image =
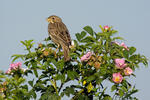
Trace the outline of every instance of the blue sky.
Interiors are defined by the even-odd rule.
[[[150,8],[149,3],[150,5],[150,0],[0,0],[0,40],[0,68],[3,70],[7,70],[11,62],[10,58],[12,54],[24,53],[24,49],[20,42],[21,40],[25,40],[34,39],[36,43],[41,42],[44,38],[48,36],[47,27],[48,24],[46,20],[47,17],[54,14],[60,16],[63,20],[63,21],[67,26],[70,32],[72,38],[74,38],[76,32],[81,32],[83,27],[87,25],[92,26],[95,31],[99,32],[100,30],[98,26],[101,25],[108,25],[112,26],[119,31],[118,35],[123,37],[126,39],[125,43],[129,46],[135,46],[137,49],[137,53],[141,53],[150,58],[150,44],[149,46],[150,40],[150,35],[149,31],[150,25],[149,26],[150,20],[150,14],[149,12]],[[133,82],[140,91],[135,95],[141,100],[148,100],[150,97],[149,92],[150,88],[149,83],[150,85],[150,78],[148,78],[150,75],[150,68],[145,68],[141,64],[141,68],[136,70],[135,74],[137,75],[137,78],[131,78]]]

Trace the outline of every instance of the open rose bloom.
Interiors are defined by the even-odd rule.
[[[10,64],[10,68],[13,70],[16,70],[20,68],[21,70],[21,67],[22,63],[20,62],[16,62],[18,63],[14,63]]]
[[[87,53],[81,57],[81,61],[88,61],[92,55],[92,52],[89,52]]]
[[[119,73],[113,73],[113,79],[112,80],[116,83],[121,83],[123,79],[123,76]]]
[[[123,58],[121,59],[115,59],[115,65],[118,69],[122,69],[126,66],[125,61]]]
[[[22,67],[22,63],[20,62],[16,62],[18,63],[14,63],[10,64],[10,68],[6,71],[6,74],[9,74],[13,71],[11,70],[15,70],[22,69],[21,65]]]
[[[125,68],[124,71],[125,75],[131,75],[133,72],[133,70],[129,67]]]

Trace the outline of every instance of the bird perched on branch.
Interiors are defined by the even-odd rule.
[[[60,46],[61,46],[63,50],[64,54],[64,60],[66,61],[70,60],[69,51],[69,46],[71,46],[71,38],[68,30],[65,24],[63,23],[61,18],[55,15],[53,15],[47,18],[48,23],[49,21],[48,30],[49,34],[53,42],[57,44],[58,48],[57,46],[56,53]]]

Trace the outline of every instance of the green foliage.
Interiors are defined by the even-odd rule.
[[[82,32],[75,35],[78,40],[74,40],[74,45],[70,48],[70,52],[71,60],[65,63],[63,57],[63,52],[60,50],[56,52],[56,45],[52,43],[50,38],[45,39],[43,45],[41,42],[36,48],[34,45],[33,40],[29,40],[21,41],[21,43],[25,46],[26,54],[16,54],[12,56],[12,62],[14,62],[18,59],[22,60],[24,65],[29,69],[25,72],[15,73],[7,75],[1,72],[0,77],[0,100],[26,100],[35,99],[39,98],[39,100],[60,100],[65,95],[72,98],[70,100],[92,100],[95,96],[100,100],[117,100],[117,98],[124,100],[130,99],[137,100],[137,98],[131,96],[135,93],[139,91],[128,82],[128,76],[124,74],[124,69],[120,69],[116,68],[115,61],[113,61],[117,58],[121,58],[120,59],[124,58],[127,65],[135,72],[135,69],[140,67],[139,64],[142,63],[146,66],[148,65],[147,59],[144,55],[136,54],[136,47],[128,47],[128,49],[115,43],[116,40],[123,40],[123,37],[115,37],[115,34],[118,32],[110,27],[107,30],[100,26],[102,32],[96,33],[90,26],[86,26]],[[124,78],[120,83],[116,83],[116,82],[112,80],[113,76],[113,73],[118,73],[116,72],[120,72]],[[107,87],[103,87],[103,83],[104,79],[113,84],[111,88],[112,95],[106,93]],[[86,60],[81,61],[81,57],[90,51],[93,54]],[[78,84],[74,84],[73,80],[78,82]],[[129,76],[135,76],[133,73]],[[25,80],[28,76],[29,80]]]

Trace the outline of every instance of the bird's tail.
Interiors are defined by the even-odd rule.
[[[65,61],[69,61],[70,60],[69,51],[69,47],[67,46],[62,46],[64,54],[64,59]]]

